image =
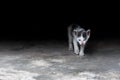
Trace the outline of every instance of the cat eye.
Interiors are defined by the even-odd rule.
[[[85,39],[87,36],[86,32],[82,32],[84,33],[82,34]]]

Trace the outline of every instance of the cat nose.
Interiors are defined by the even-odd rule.
[[[84,44],[82,41],[81,43],[82,47]]]

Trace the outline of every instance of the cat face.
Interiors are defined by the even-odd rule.
[[[88,31],[82,31],[78,32],[77,37],[77,41],[81,46],[85,45],[88,40],[90,36],[90,29],[86,30]]]

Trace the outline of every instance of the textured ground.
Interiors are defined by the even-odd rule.
[[[72,51],[68,51],[68,48],[67,43],[54,41],[50,42],[0,42],[0,80],[120,80],[120,42],[116,40],[117,41],[101,41],[89,42],[89,43],[86,48],[86,56],[82,58],[77,55],[73,54],[73,52]]]

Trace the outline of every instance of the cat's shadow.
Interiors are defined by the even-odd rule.
[[[93,55],[95,53],[96,49],[97,48],[95,44],[89,43],[85,46],[85,51],[84,51],[86,55]]]

